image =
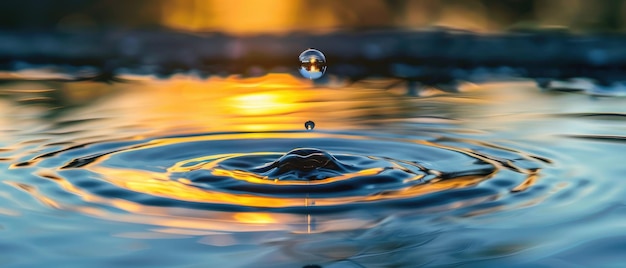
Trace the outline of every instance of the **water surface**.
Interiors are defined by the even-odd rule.
[[[125,77],[125,83],[64,82],[41,80],[7,80],[2,83],[0,149],[0,265],[8,267],[35,267],[43,265],[70,267],[302,267],[313,264],[322,267],[520,267],[525,266],[564,267],[617,266],[625,261],[622,253],[626,243],[623,173],[626,107],[621,97],[594,97],[583,94],[543,92],[526,80],[463,86],[458,94],[426,90],[419,96],[406,96],[403,82],[374,80],[351,84],[334,80],[324,87],[286,75],[274,74],[259,78],[212,78],[205,80],[184,76],[159,81],[145,77]],[[309,120],[316,122],[315,130],[307,131],[302,125]]]

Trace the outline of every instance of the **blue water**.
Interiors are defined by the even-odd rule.
[[[271,76],[256,80],[220,79],[204,80],[181,76],[165,80],[128,76],[129,83],[103,84],[86,82],[14,81],[2,84],[0,124],[0,267],[306,267],[525,267],[620,267],[626,260],[623,253],[626,248],[626,188],[623,182],[626,132],[624,99],[619,97],[595,97],[584,94],[546,92],[525,81],[464,86],[458,94],[427,90],[420,96],[407,96],[402,88],[381,89],[379,81],[350,85],[336,83],[315,87],[310,81]],[[308,132],[302,125],[311,119],[317,126]]]

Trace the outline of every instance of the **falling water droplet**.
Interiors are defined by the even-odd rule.
[[[307,130],[313,130],[315,127],[315,123],[312,121],[306,121],[304,125]]]
[[[301,63],[299,71],[305,78],[312,79],[317,79],[321,77],[325,73],[326,69],[326,60],[324,55],[321,51],[314,49],[310,48],[302,52],[299,57],[300,63]]]

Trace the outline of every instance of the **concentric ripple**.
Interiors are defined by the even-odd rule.
[[[550,266],[556,259],[560,266],[619,266],[626,232],[623,175],[626,107],[623,100],[539,91],[533,83],[519,82],[470,85],[453,95],[432,90],[422,97],[405,97],[406,86],[382,90],[389,80],[345,86],[333,77],[327,82],[338,88],[315,87],[279,76],[275,79],[195,81],[185,78],[106,85],[27,81],[23,84],[7,83],[10,95],[3,95],[3,131],[0,136],[0,166],[4,170],[0,182],[0,231],[3,235],[0,263],[22,267],[39,267],[42,263],[63,267],[95,262],[114,267],[142,264],[192,266],[207,262],[222,267],[364,267],[473,266],[477,267]],[[26,105],[21,99],[56,98],[46,104]],[[307,131],[301,123],[314,119],[317,127]],[[97,92],[117,92],[109,98],[94,98]],[[76,97],[71,107],[60,108],[71,95]]]
[[[374,206],[410,207],[427,209],[460,207],[494,199],[503,194],[524,190],[534,183],[541,169],[549,160],[514,150],[476,141],[429,135],[407,138],[346,133],[268,132],[264,133],[221,133],[155,138],[136,141],[111,141],[80,146],[39,155],[26,162],[14,164],[14,168],[28,166],[36,162],[38,167],[59,166],[55,174],[44,175],[58,181],[62,188],[87,200],[119,206],[120,201],[133,204],[133,212],[141,212],[143,208],[172,207],[204,211],[250,211],[287,212],[299,214],[324,213],[351,210],[366,210]],[[498,182],[482,188],[481,183],[490,180]]]

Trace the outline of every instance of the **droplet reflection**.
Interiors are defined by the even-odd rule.
[[[325,73],[326,69],[326,60],[324,55],[321,51],[311,48],[304,51],[300,54],[299,59],[301,64],[299,70],[302,76],[309,79],[317,79],[321,77]]]
[[[315,124],[314,122],[309,120],[310,121],[305,122],[305,124],[304,125],[307,130],[313,130],[315,128]]]

